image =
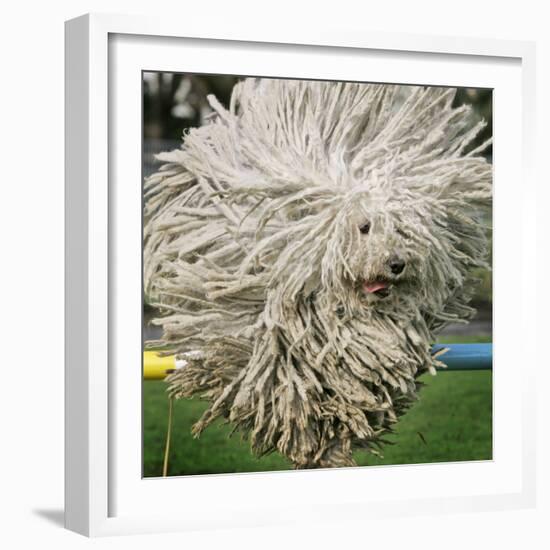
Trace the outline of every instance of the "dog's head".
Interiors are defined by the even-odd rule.
[[[386,300],[401,293],[411,294],[421,283],[429,262],[433,261],[430,255],[430,249],[426,242],[427,233],[434,231],[431,216],[426,220],[427,212],[422,213],[422,201],[416,201],[406,194],[394,191],[388,195],[381,189],[371,189],[367,191],[352,193],[350,197],[350,216],[343,224],[342,231],[348,234],[354,245],[349,248],[347,263],[349,270],[344,271],[342,275],[349,280],[351,290],[355,291],[363,301],[371,307],[376,307],[380,300]]]
[[[375,181],[360,184],[341,201],[341,211],[335,214],[325,237],[326,245],[318,241],[322,270],[321,280],[327,288],[334,289],[343,302],[385,311],[406,305],[439,316],[447,308],[453,309],[457,300],[465,305],[472,292],[471,277],[472,269],[484,265],[487,251],[487,208],[490,202],[490,167],[483,161],[474,162],[475,175],[467,176],[473,164],[469,160],[439,174],[435,173],[427,183],[421,178],[404,173],[391,176],[383,182]]]

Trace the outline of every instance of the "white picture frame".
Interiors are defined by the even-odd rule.
[[[66,463],[65,521],[68,529],[90,536],[260,525],[295,521],[299,505],[300,521],[357,520],[366,517],[530,507],[535,499],[535,431],[531,419],[535,411],[534,348],[526,344],[535,316],[533,288],[520,282],[526,278],[506,249],[517,246],[522,265],[536,265],[536,251],[528,236],[535,226],[535,183],[532,179],[534,126],[534,43],[350,31],[346,29],[259,29],[234,30],[213,22],[190,24],[165,18],[105,15],[88,15],[66,22]],[[140,233],[132,232],[141,221],[140,178],[141,133],[136,101],[141,89],[133,89],[142,70],[181,70],[184,63],[187,71],[298,77],[320,77],[410,83],[438,83],[450,85],[493,85],[495,92],[495,308],[494,459],[483,463],[447,464],[189,477],[143,480],[140,473],[139,423],[141,364],[135,312],[141,307]],[[512,269],[520,283],[514,303],[500,302]],[[516,213],[515,230],[505,221],[513,206]],[[522,363],[522,377],[514,377],[514,364]],[[515,411],[507,411],[506,404],[515,395]],[[506,183],[515,178],[513,192]],[[129,311],[126,321],[119,311]],[[182,491],[194,498],[184,499]]]

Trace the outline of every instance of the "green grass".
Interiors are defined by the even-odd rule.
[[[386,446],[383,459],[358,451],[355,456],[358,465],[380,465],[479,460],[492,459],[492,373],[488,371],[463,371],[458,372],[439,372],[435,377],[426,375],[421,378],[425,385],[421,390],[419,400],[398,422],[395,433],[386,438],[394,444]],[[251,454],[248,442],[236,434],[229,438],[230,427],[219,422],[205,430],[198,440],[190,435],[190,428],[206,408],[206,404],[197,399],[174,401],[173,429],[169,465],[169,475],[178,475],[267,471],[291,469],[290,463],[276,453],[259,459]],[[143,443],[144,477],[161,476],[168,414],[168,402],[165,391],[166,385],[161,381],[144,382],[143,395],[143,417],[144,439]],[[487,342],[485,337],[468,337],[469,342]],[[442,343],[457,342],[458,338],[441,338]]]

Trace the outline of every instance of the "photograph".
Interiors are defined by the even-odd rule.
[[[493,383],[492,360],[493,322],[492,222],[493,172],[493,89],[414,84],[290,79],[264,76],[182,73],[142,70],[142,339],[143,347],[142,378],[142,474],[144,478],[478,461],[493,459]]]

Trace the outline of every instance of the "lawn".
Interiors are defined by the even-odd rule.
[[[435,377],[426,375],[421,378],[426,385],[422,388],[419,400],[396,426],[396,433],[387,438],[395,444],[386,446],[383,458],[374,457],[364,452],[357,452],[355,457],[359,465],[383,465],[492,459],[492,372],[486,371],[440,372]],[[248,442],[236,434],[229,437],[230,427],[219,421],[204,431],[199,439],[193,439],[189,430],[206,408],[206,404],[197,399],[175,401],[173,411],[173,428],[168,475],[248,472],[291,469],[290,464],[277,453],[258,459],[251,454]],[[161,381],[148,381],[143,383],[143,443],[144,477],[161,476],[168,414],[168,402],[165,391],[166,385]],[[469,342],[488,341],[482,337],[468,337]],[[441,338],[442,343],[457,342],[456,338]]]

